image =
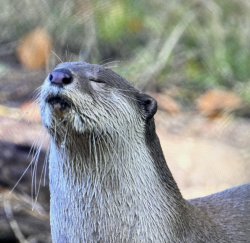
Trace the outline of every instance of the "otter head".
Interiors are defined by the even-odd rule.
[[[58,138],[62,141],[65,134],[69,133],[74,134],[78,137],[85,134],[108,135],[117,133],[122,136],[131,136],[135,133],[139,134],[144,132],[147,125],[152,119],[157,109],[156,101],[151,97],[137,90],[124,79],[112,71],[100,65],[94,65],[83,62],[60,63],[47,77],[42,87],[40,98],[40,104],[43,124],[54,138]]]

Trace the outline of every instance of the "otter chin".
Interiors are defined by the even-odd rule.
[[[165,160],[155,129],[154,116],[157,110],[157,102],[150,96],[136,89],[126,80],[111,70],[99,65],[82,62],[60,63],[48,76],[45,80],[40,93],[40,106],[43,125],[47,128],[51,140],[49,160],[50,190],[51,195],[50,206],[50,218],[52,238],[53,242],[67,243],[84,242],[92,243],[101,242],[107,243],[126,242],[191,242],[246,242],[250,237],[250,186],[246,185],[231,189],[199,199],[185,200],[182,196]]]

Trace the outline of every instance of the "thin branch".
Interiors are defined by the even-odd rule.
[[[163,45],[161,49],[153,63],[147,67],[146,71],[140,76],[139,80],[139,85],[147,86],[148,82],[151,80],[161,72],[166,65],[173,50],[184,32],[191,22],[195,17],[194,11],[190,11],[185,15],[179,23],[174,29]]]

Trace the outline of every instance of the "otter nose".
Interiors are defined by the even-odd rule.
[[[50,80],[51,84],[61,86],[66,85],[72,83],[73,78],[71,72],[69,70],[65,69],[56,69],[58,70],[54,70],[51,74],[50,72],[49,78],[49,82]]]

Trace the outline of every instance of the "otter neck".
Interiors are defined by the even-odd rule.
[[[51,212],[52,235],[54,242],[61,242],[64,238],[70,242],[129,242],[142,240],[146,242],[170,239],[174,232],[178,231],[177,226],[185,222],[186,205],[170,172],[163,156],[157,136],[154,132],[150,139],[138,139],[140,140],[129,139],[129,143],[122,135],[110,136],[118,138],[113,141],[101,137],[87,136],[81,140],[68,143],[80,149],[76,149],[59,146],[53,141],[51,145],[50,166]]]

